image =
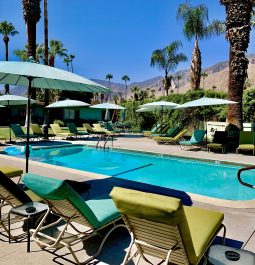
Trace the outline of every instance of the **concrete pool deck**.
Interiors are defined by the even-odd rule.
[[[182,150],[178,147],[173,145],[158,145],[154,140],[132,135],[128,135],[114,139],[113,147],[117,148],[147,152],[152,152],[160,154],[184,156],[192,158],[207,159],[218,161],[222,161],[247,165],[254,165],[255,160],[255,156],[230,153],[225,154],[202,151],[190,151]],[[255,203],[250,205],[246,208],[239,208],[218,206],[204,201],[193,199],[193,205],[196,206],[221,211],[225,213],[224,223],[227,228],[227,238],[231,239],[235,243],[240,245],[250,239],[245,249],[255,252],[255,236],[252,234],[255,227]],[[13,243],[9,245],[6,238],[0,235],[0,264],[43,264],[71,264],[58,257],[55,261],[55,256],[45,251],[41,250],[33,241],[31,245],[32,253],[26,253],[26,242],[18,243]],[[68,178],[79,181],[90,181],[92,185],[92,192],[91,196],[109,191],[114,184],[114,182],[102,175],[90,174],[77,170],[67,169],[62,167],[43,164],[38,162],[30,161],[29,171],[41,175],[63,179]],[[125,254],[125,250],[129,242],[129,237],[125,230],[114,234],[112,239],[106,245],[102,255],[98,259],[98,261],[90,264],[120,264]],[[9,165],[25,169],[24,160],[0,155],[0,165]],[[97,145],[96,139],[68,141],[51,142],[54,144],[60,144],[67,143]],[[39,146],[49,145],[49,143],[32,143],[32,145]],[[91,240],[91,247],[93,248],[95,241]],[[84,251],[80,256],[84,258]],[[5,148],[3,145],[1,149]]]

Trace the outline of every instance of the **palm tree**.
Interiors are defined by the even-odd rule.
[[[140,90],[138,86],[133,86],[131,89],[131,91],[134,95],[134,100],[137,101],[139,100],[139,94],[138,94]]]
[[[68,56],[64,58],[63,61],[67,66],[67,71],[69,71],[69,64],[71,61],[69,57],[70,56]]]
[[[127,101],[127,81],[130,81],[130,79],[128,75],[124,75],[124,77],[123,75],[121,79],[124,81],[125,81],[126,88],[125,93],[125,98]]]
[[[69,55],[71,67],[71,71],[73,74],[73,61],[75,57],[76,56],[71,54]]]
[[[0,21],[0,34],[4,35],[3,36],[3,40],[5,45],[5,60],[8,61],[9,51],[8,53],[9,36],[14,36],[19,33],[18,32],[13,25],[13,24],[6,21],[2,21],[1,23]],[[9,85],[7,84],[5,84],[5,94],[9,94]]]
[[[200,86],[201,70],[202,64],[201,53],[199,47],[198,40],[204,39],[206,37],[210,37],[214,35],[218,35],[226,31],[223,23],[218,20],[215,20],[209,23],[208,14],[208,9],[203,3],[197,6],[193,6],[187,1],[180,5],[177,10],[177,20],[181,20],[183,23],[183,32],[185,36],[189,40],[195,38],[195,46],[193,51],[190,72],[190,80],[192,89],[198,89]]]
[[[205,89],[205,80],[208,76],[209,75],[205,72],[201,72],[201,76],[203,79],[203,89]]]
[[[234,1],[220,0],[221,4],[226,5],[226,39],[230,42],[229,65],[229,72],[228,95],[229,99],[238,102],[238,104],[228,105],[227,114],[227,119],[230,124],[235,124],[241,131],[243,127],[243,119],[242,104],[243,90],[247,76],[247,71],[249,62],[245,55],[245,53],[249,45],[250,39],[251,23],[250,25],[251,20],[252,8],[255,4],[255,0],[242,0]]]
[[[113,75],[111,74],[107,74],[105,78],[105,79],[109,80],[109,88],[111,88],[111,81],[110,81],[113,77]]]
[[[181,53],[177,53],[177,52],[182,45],[183,44],[179,41],[174,41],[169,45],[162,49],[158,49],[153,52],[152,54],[151,61],[151,65],[152,67],[157,66],[160,70],[164,70],[165,74],[165,76],[162,82],[163,84],[166,95],[168,95],[168,91],[171,86],[171,78],[169,74],[169,72],[175,70],[179,63],[182,62],[187,61],[187,58],[185,54]]]
[[[22,0],[23,10],[23,15],[27,28],[27,43],[28,57],[33,56],[34,59],[36,56],[36,25],[39,21],[41,16],[40,15],[41,11],[40,6],[40,0]],[[35,99],[36,97],[36,89],[32,87],[31,92],[31,97]]]
[[[22,61],[28,61],[29,59],[28,50],[28,46],[26,45],[24,49],[17,49],[12,52]],[[36,50],[35,61],[38,62],[42,62],[42,61],[44,58],[44,47],[41,43],[40,45],[36,44]]]
[[[180,79],[183,77],[179,74],[176,76],[177,80],[177,89],[179,89],[179,85]]]
[[[67,49],[65,49],[63,43],[61,41],[57,40],[50,40],[49,58],[49,65],[53,67],[55,66],[55,58],[57,55],[61,57],[63,57],[63,56],[67,57],[67,53],[66,55]]]

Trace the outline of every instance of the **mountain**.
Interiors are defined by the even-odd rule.
[[[205,87],[207,89],[213,89],[219,91],[227,91],[228,87],[228,61],[224,61],[213,65],[213,66],[203,69],[203,72],[206,72],[208,75],[205,79],[201,78],[201,88]],[[155,89],[157,95],[162,95],[163,90],[162,81],[163,76],[159,76],[140,82],[135,82],[128,84],[128,94],[130,97],[131,93],[130,88],[137,85],[140,89],[144,89],[148,88]],[[172,85],[176,87],[178,86],[177,75],[180,75],[179,86],[178,93],[184,93],[190,89],[189,76],[189,69],[178,71],[172,75],[174,76],[173,80],[174,80]],[[251,87],[255,87],[255,54],[247,55],[247,57],[249,60],[248,76],[249,82]],[[111,87],[114,94],[122,93],[124,96],[126,87],[124,83],[117,83],[111,82]],[[11,94],[13,94],[25,96],[26,94],[27,88],[21,87],[12,87],[10,90]],[[102,85],[108,87],[109,85],[109,80],[91,79],[94,81]],[[178,90],[176,88],[175,92]]]

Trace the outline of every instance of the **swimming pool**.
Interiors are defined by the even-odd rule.
[[[50,164],[57,165],[87,171],[140,182],[168,188],[175,189],[216,198],[232,200],[250,200],[255,198],[255,191],[239,184],[236,176],[239,166],[212,162],[207,162],[182,158],[147,154],[128,151],[112,150],[106,151],[87,146],[73,146],[71,147],[54,148],[34,150],[31,154],[31,159]],[[255,171],[243,174],[243,178],[247,181],[252,183],[254,177]]]

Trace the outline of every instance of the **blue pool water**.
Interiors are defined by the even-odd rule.
[[[172,157],[114,150],[105,151],[86,146],[72,146],[74,147],[56,148],[34,150],[31,154],[31,159],[42,162],[102,174],[159,186],[212,197],[233,200],[249,200],[255,198],[255,190],[250,189],[243,186],[239,183],[236,176],[237,172],[240,167],[233,165],[214,163],[216,162],[204,162],[196,160],[184,159],[176,157]],[[245,180],[249,182],[255,182],[255,171],[250,171],[247,173],[243,174]]]

